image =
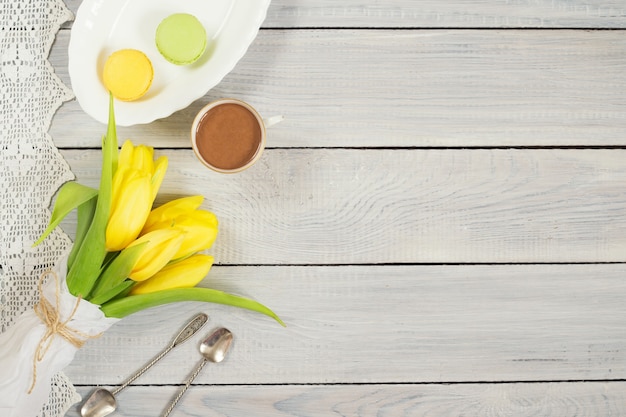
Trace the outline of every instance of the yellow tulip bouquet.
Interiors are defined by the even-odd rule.
[[[258,302],[212,289],[195,287],[207,274],[213,263],[213,256],[198,253],[211,247],[217,236],[219,222],[213,213],[199,209],[203,196],[186,197],[174,200],[154,209],[152,207],[168,167],[168,158],[163,156],[153,161],[153,148],[143,145],[135,146],[127,139],[119,153],[112,98],[108,128],[102,144],[103,164],[99,190],[73,182],[66,183],[59,191],[49,226],[35,245],[43,241],[68,213],[77,208],[77,227],[75,241],[68,258],[66,285],[72,294],[99,306],[106,317],[121,318],[144,309],[168,303],[183,301],[203,301],[230,305],[263,313],[283,324],[276,314]]]
[[[73,182],[66,183],[58,191],[49,226],[35,245],[43,241],[70,211],[77,210],[76,236],[69,256],[42,276],[40,287],[41,299],[34,309],[23,314],[9,330],[0,335],[0,416],[16,416],[35,415],[48,397],[51,377],[71,362],[76,351],[90,338],[98,336],[118,320],[141,310],[172,302],[195,301],[225,304],[262,313],[285,325],[274,312],[256,301],[208,288],[195,287],[208,274],[214,258],[202,252],[211,247],[218,233],[218,221],[213,213],[200,209],[204,197],[193,196],[176,199],[153,209],[153,204],[167,169],[168,161],[164,155],[154,161],[153,149],[144,145],[135,146],[127,140],[118,152],[113,102],[111,97],[107,132],[102,142],[102,169],[99,190]]]

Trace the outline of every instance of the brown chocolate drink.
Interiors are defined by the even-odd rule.
[[[198,154],[207,164],[217,169],[226,171],[235,170],[245,166],[252,161],[260,150],[263,138],[263,130],[262,123],[252,111],[238,103],[228,101],[210,108],[200,119],[195,128],[195,143]]]

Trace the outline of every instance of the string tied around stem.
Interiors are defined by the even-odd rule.
[[[93,336],[67,326],[74,316],[83,297],[78,296],[75,304],[71,312],[66,320],[62,321],[60,311],[60,306],[61,290],[58,276],[54,271],[48,270],[42,274],[38,284],[38,288],[40,295],[40,300],[34,307],[35,313],[46,326],[46,331],[43,336],[38,345],[33,358],[33,374],[32,383],[28,391],[28,394],[32,393],[37,380],[37,363],[43,359],[52,344],[54,338],[57,334],[78,349],[82,347],[87,340],[100,337],[102,333],[97,334]],[[55,305],[52,305],[45,297],[43,291],[43,284],[47,277],[52,277],[55,282]]]

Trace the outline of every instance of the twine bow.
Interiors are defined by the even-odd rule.
[[[40,279],[38,286],[40,297],[39,303],[34,306],[34,310],[36,314],[46,326],[47,329],[37,347],[33,360],[33,380],[28,392],[29,395],[34,388],[37,378],[37,362],[41,361],[51,346],[55,335],[59,335],[78,349],[85,344],[87,340],[100,337],[102,333],[93,336],[72,328],[67,325],[75,315],[82,297],[78,296],[77,300],[71,313],[65,321],[61,321],[60,310],[60,291],[59,278],[55,272],[50,270],[43,273]],[[53,305],[44,297],[43,290],[43,284],[47,276],[51,276],[55,281],[55,305]]]

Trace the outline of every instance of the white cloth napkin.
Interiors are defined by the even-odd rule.
[[[51,334],[49,340],[45,338],[48,328],[33,309],[27,311],[5,332],[0,335],[0,368],[2,372],[0,379],[0,415],[4,417],[21,417],[37,415],[48,400],[51,391],[51,384],[53,376],[70,364],[79,348],[58,334]],[[82,342],[98,336],[120,319],[106,318],[97,305],[92,304],[84,300],[79,300],[69,292],[65,280],[66,262],[61,262],[55,272],[56,279],[49,273],[43,288],[43,295],[58,314],[59,321],[78,333],[77,339]],[[41,361],[35,361],[38,347],[46,348],[48,341],[50,345],[43,351]]]

